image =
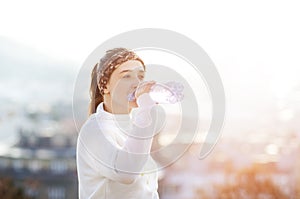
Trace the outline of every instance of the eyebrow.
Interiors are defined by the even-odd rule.
[[[120,74],[127,72],[132,72],[134,70],[124,70],[119,73]],[[146,71],[142,70],[137,71],[139,72],[143,72],[144,73]]]

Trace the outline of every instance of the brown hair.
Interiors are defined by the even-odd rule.
[[[115,48],[110,50],[106,51],[106,53],[94,67],[91,74],[91,83],[89,93],[90,91],[90,94],[89,115],[90,115],[96,112],[96,109],[98,105],[102,102],[103,102],[104,91],[112,73],[119,65],[127,61],[132,60],[137,60],[141,62],[145,69],[145,67],[144,62],[132,51],[128,49],[124,48]]]

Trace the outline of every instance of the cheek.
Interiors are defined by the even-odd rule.
[[[126,97],[127,97],[128,93],[128,92],[130,89],[130,84],[128,82],[124,81],[121,81],[120,79],[120,81],[116,83],[112,91],[113,91],[113,95],[116,96],[123,97],[121,98]]]

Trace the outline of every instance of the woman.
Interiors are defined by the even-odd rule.
[[[151,86],[156,82],[142,82],[145,75],[145,66],[142,60],[133,52],[124,48],[116,48],[106,52],[105,56],[94,67],[91,76],[90,94],[91,98],[89,110],[89,117],[82,127],[79,134],[77,145],[77,164],[79,184],[79,198],[84,199],[88,198],[107,199],[158,199],[157,186],[157,175],[155,163],[149,154],[151,149],[152,139],[157,131],[157,122],[156,118],[157,108],[156,104],[150,97],[149,93]],[[135,90],[135,100],[129,101],[127,96]],[[133,107],[135,110],[132,114]]]

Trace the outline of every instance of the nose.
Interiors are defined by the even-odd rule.
[[[140,78],[136,77],[134,80],[133,85],[133,87],[135,90],[142,81]]]

